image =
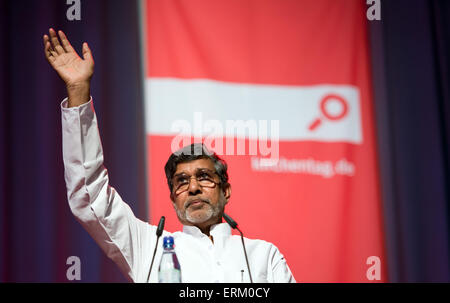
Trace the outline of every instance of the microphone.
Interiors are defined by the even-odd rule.
[[[244,241],[243,233],[242,232],[238,227],[238,225],[236,221],[235,221],[230,217],[227,214],[223,213],[223,217],[228,224],[234,229],[237,229],[239,232],[241,236],[241,239],[243,247],[245,257],[247,265],[250,281],[252,284],[253,282],[249,264],[245,246]]]
[[[161,236],[164,228],[165,222],[165,218],[163,215],[160,219],[157,229],[156,234],[158,238]]]
[[[157,249],[159,239],[163,232],[165,222],[165,218],[166,217],[162,216],[157,227],[156,233],[157,237],[157,239],[151,263],[150,270],[148,275],[147,282],[149,282],[151,272],[153,264]]]

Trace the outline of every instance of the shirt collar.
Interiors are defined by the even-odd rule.
[[[214,238],[219,237],[227,237],[231,235],[231,228],[228,223],[218,223],[220,224],[215,224],[211,226],[210,231],[210,233]],[[205,236],[198,227],[195,226],[183,225],[183,233],[184,233],[197,237]]]

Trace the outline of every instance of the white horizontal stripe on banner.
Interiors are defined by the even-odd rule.
[[[306,141],[345,142],[361,144],[363,139],[361,125],[360,96],[358,87],[348,85],[330,85],[292,86],[230,83],[204,79],[152,78],[146,78],[146,130],[148,134],[163,135],[210,135],[212,131],[218,135],[251,139],[278,136],[281,141]]]

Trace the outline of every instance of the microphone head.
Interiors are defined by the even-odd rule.
[[[238,224],[230,217],[227,214],[223,213],[223,217],[228,224],[234,229],[236,229]]]
[[[158,237],[161,236],[164,229],[165,222],[165,218],[166,217],[162,216],[159,222],[157,229],[156,234]]]

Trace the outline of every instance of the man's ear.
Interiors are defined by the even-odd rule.
[[[174,201],[174,198],[173,193],[170,193],[170,199],[172,203],[176,203]]]
[[[231,186],[228,182],[227,184],[223,186],[222,190],[225,198],[228,203],[229,198],[230,200],[231,194]]]

